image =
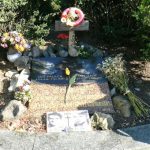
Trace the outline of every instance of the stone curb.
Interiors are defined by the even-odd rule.
[[[150,150],[150,124],[146,125],[123,129],[119,129],[116,131],[102,131],[80,132],[60,133],[42,134],[36,134],[22,133],[4,130],[0,130],[0,150]]]

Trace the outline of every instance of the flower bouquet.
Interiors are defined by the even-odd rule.
[[[127,95],[130,102],[133,107],[136,114],[139,117],[143,116],[148,115],[149,111],[149,109],[148,109],[150,106],[143,101],[143,100],[138,97],[129,89],[128,84],[128,78],[126,72],[126,70],[124,66],[124,62],[121,55],[117,55],[117,56],[113,58],[109,57],[105,59],[105,60],[102,64],[102,66],[96,66],[100,69],[101,69],[108,79],[119,91],[125,95]]]
[[[28,44],[27,39],[26,41],[22,34],[15,31],[11,31],[11,32],[4,33],[1,38],[0,41],[0,45],[4,48],[8,48],[9,50],[7,54],[7,57],[10,62],[14,62],[17,58],[21,56],[23,51],[30,49],[30,45]]]
[[[24,84],[16,89],[14,97],[16,100],[21,101],[24,105],[28,102],[30,102],[31,98],[30,84],[29,86],[30,82],[24,81]]]

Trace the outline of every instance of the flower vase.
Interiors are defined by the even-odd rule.
[[[22,53],[18,52],[14,49],[13,48],[9,48],[7,54],[7,59],[11,62],[15,62],[20,56],[21,58]]]

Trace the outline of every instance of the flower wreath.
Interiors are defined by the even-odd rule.
[[[61,22],[63,23],[67,23],[65,24],[72,27],[80,25],[83,21],[84,20],[84,16],[83,12],[79,9],[75,7],[70,7],[72,8],[68,8],[64,10],[61,16]]]

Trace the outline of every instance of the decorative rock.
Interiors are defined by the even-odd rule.
[[[47,49],[47,50],[50,56],[51,53],[53,53],[53,48],[50,44]]]
[[[39,48],[37,47],[33,47],[32,50],[32,56],[35,58],[41,56],[41,52]]]
[[[22,86],[24,82],[25,81],[29,82],[28,77],[29,79],[30,74],[30,70],[29,69],[26,69],[22,70],[22,71],[19,76],[18,79],[16,86],[17,87]]]
[[[19,73],[17,71],[13,69],[14,70],[10,70],[5,73],[5,77],[6,77],[10,78],[14,75]]]
[[[85,49],[90,52],[94,53],[95,52],[95,48],[92,46],[86,43],[81,42],[80,45],[82,49]]]
[[[68,50],[70,56],[75,57],[79,56],[78,55],[78,52],[74,47],[70,46],[69,48],[69,52]]]
[[[52,53],[51,52],[50,57],[56,57],[56,54]]]
[[[9,88],[8,89],[9,92],[15,91],[17,82],[19,75],[20,74],[17,74],[13,75],[11,79]]]
[[[116,95],[116,88],[115,87],[110,90],[111,97],[115,95]]]
[[[43,53],[44,57],[49,58],[47,57],[51,57],[50,56],[47,50],[44,50]]]
[[[26,69],[22,70],[23,71],[19,74],[16,74],[13,76],[12,77],[9,88],[8,89],[9,92],[15,91],[16,88],[23,85],[24,84],[24,80],[25,81],[29,82],[28,78],[29,78],[30,73],[29,69]]]
[[[117,109],[115,110],[119,110],[124,117],[130,117],[131,113],[130,108],[131,106],[129,102],[126,97],[120,95],[118,96],[113,97],[113,101],[114,107]]]
[[[60,47],[59,50],[59,56],[62,57],[67,57],[68,55],[68,53],[66,49],[62,47]]]
[[[113,128],[115,123],[111,115],[102,113],[101,112],[98,112],[94,113],[94,114],[91,118],[91,122],[93,127],[97,129],[107,130],[108,129],[112,129]]]
[[[56,57],[56,55],[55,53],[54,55],[53,48],[50,44],[47,49],[47,51],[51,58],[52,57]]]
[[[18,118],[22,115],[27,111],[27,109],[21,102],[16,100],[13,100],[9,102],[7,106],[3,109],[0,115],[2,120],[4,121]]]
[[[21,68],[26,68],[28,64],[29,60],[29,56],[22,56],[18,58],[14,63],[15,66]]]
[[[141,91],[141,89],[139,88],[133,88],[137,91]]]

